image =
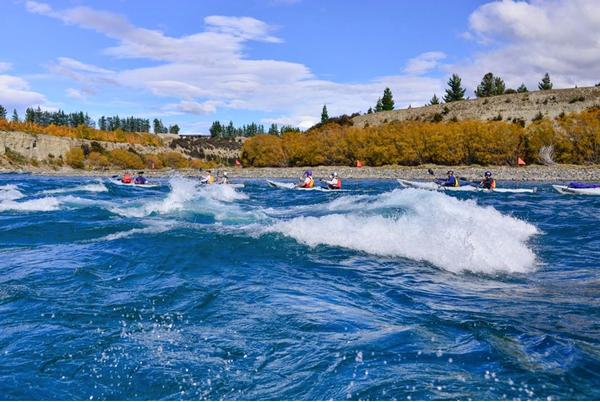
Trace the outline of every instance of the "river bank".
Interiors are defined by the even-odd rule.
[[[318,178],[327,176],[333,171],[337,171],[340,177],[350,179],[431,179],[427,169],[432,169],[438,177],[444,176],[447,170],[454,170],[460,177],[476,178],[481,177],[486,170],[490,170],[498,180],[526,181],[600,181],[600,165],[565,165],[543,166],[534,165],[519,168],[506,166],[483,167],[479,166],[453,166],[423,165],[413,167],[399,166],[365,167],[360,168],[341,166],[297,167],[291,168],[236,168],[230,167],[215,169],[213,173],[227,171],[231,178],[282,178],[291,179],[298,178],[304,170],[311,169],[314,176]],[[45,176],[79,176],[108,177],[121,174],[122,170],[93,171],[72,169],[67,166],[57,170],[37,169],[14,171],[2,169],[0,173],[28,173]],[[146,170],[145,174],[150,177],[165,177],[179,174],[183,176],[198,176],[206,174],[199,170],[177,170],[165,169],[163,170]]]

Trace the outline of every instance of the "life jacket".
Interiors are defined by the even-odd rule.
[[[496,188],[496,179],[488,178],[490,179],[485,179],[483,182],[483,187],[488,189],[492,190]]]
[[[313,188],[314,186],[314,180],[313,178],[309,176],[308,178],[309,180],[308,184],[305,180],[303,188]]]
[[[453,181],[454,179],[454,184],[451,186],[456,187],[460,187],[460,182],[458,178],[454,176],[452,176]]]
[[[129,173],[125,173],[122,178],[121,181],[124,183],[130,184],[132,181],[132,177]]]
[[[333,188],[337,189],[341,189],[342,187],[342,182],[340,178],[336,178],[337,181],[336,184],[331,186]]]
[[[147,180],[142,176],[139,176],[135,178],[135,184],[146,184]]]
[[[208,178],[207,183],[210,184],[214,184],[214,182],[215,180],[213,175],[209,175]]]

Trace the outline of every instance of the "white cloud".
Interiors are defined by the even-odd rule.
[[[41,94],[30,90],[28,82],[19,77],[8,75],[0,75],[0,104],[4,106],[8,109],[13,108],[18,108],[24,106],[29,106],[43,104],[46,102],[46,98]]]
[[[530,88],[534,88],[545,72],[549,72],[556,87],[565,87],[593,85],[600,80],[600,10],[597,0],[558,0],[525,2],[509,0],[491,2],[482,6],[472,13],[469,19],[470,30],[467,37],[474,38],[483,45],[483,49],[469,62],[456,65],[453,69],[463,74],[466,82],[476,85],[484,74],[490,71],[504,78],[510,86],[517,86],[524,81]]]
[[[0,73],[3,73],[8,71],[12,68],[12,64],[7,62],[0,62]]]
[[[446,58],[446,54],[442,52],[438,51],[432,51],[423,53],[414,58],[413,58],[408,61],[404,70],[408,74],[415,74],[419,75],[430,71],[438,67],[440,61]]]
[[[93,29],[117,41],[116,45],[104,51],[110,55],[122,58],[135,58],[159,61],[155,66],[114,71],[68,58],[60,58],[51,67],[52,71],[88,85],[110,83],[152,93],[157,96],[172,98],[161,108],[171,113],[212,114],[219,108],[259,111],[281,116],[289,124],[306,126],[316,122],[323,104],[327,103],[330,115],[363,111],[373,106],[387,85],[394,93],[397,107],[422,104],[435,92],[440,93],[442,84],[440,80],[418,75],[436,67],[445,56],[442,52],[431,52],[423,54],[408,63],[406,72],[398,76],[376,78],[367,83],[345,84],[319,79],[304,64],[275,60],[264,60],[249,59],[243,55],[244,44],[250,40],[277,43],[281,40],[271,35],[273,28],[266,23],[249,17],[208,16],[204,20],[207,30],[182,37],[171,37],[159,31],[136,27],[123,17],[85,7],[77,7],[61,11],[35,4],[34,11],[87,29]]]

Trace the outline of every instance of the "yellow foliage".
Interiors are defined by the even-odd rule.
[[[457,122],[446,122],[398,121],[378,126],[361,128],[335,124],[326,124],[303,133],[286,133],[281,137],[264,135],[253,137],[245,141],[242,148],[242,162],[248,166],[281,166],[354,165],[356,160],[364,161],[366,165],[375,166],[390,164],[415,165],[428,163],[448,165],[470,164],[491,165],[515,164],[517,157],[524,157],[529,164],[539,162],[539,151],[542,146],[553,146],[557,163],[600,163],[600,108],[567,115],[555,121],[544,119],[531,123],[526,129],[517,124],[501,121],[489,121],[469,120]]]
[[[202,169],[202,170],[215,168],[218,165],[213,161],[206,161],[199,159],[193,159],[190,163],[190,167],[193,169]]]
[[[7,131],[19,131],[37,134],[41,134],[78,139],[85,139],[99,141],[127,143],[154,146],[161,146],[163,143],[159,136],[148,133],[131,133],[120,131],[119,133],[115,132],[98,130],[82,125],[75,128],[51,125],[47,126],[39,126],[31,123],[23,122],[11,122],[0,119],[0,130]]]
[[[245,141],[242,148],[241,157],[243,164],[249,166],[263,167],[270,166],[285,166],[287,158],[283,150],[281,138],[273,135],[257,135]]]
[[[109,166],[110,162],[106,156],[98,152],[92,152],[87,156],[87,161],[90,166],[94,168],[104,168]]]
[[[162,153],[158,155],[164,166],[176,169],[183,169],[189,167],[189,163],[187,159],[181,154],[177,152],[171,151],[173,152],[168,152]]]
[[[108,153],[108,158],[111,163],[121,168],[138,169],[144,169],[144,163],[140,156],[138,155],[123,149],[114,149]]]
[[[79,147],[72,147],[65,155],[66,163],[74,168],[80,169],[84,167],[84,155],[83,150]]]
[[[149,169],[162,169],[164,166],[162,160],[157,155],[153,154],[144,154],[143,158],[145,162],[145,167]]]

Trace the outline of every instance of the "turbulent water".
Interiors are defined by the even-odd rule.
[[[538,194],[447,194],[400,188],[392,181],[346,181],[348,192],[295,191],[269,188],[264,181],[245,181],[244,189],[200,185],[194,180],[174,177],[156,189],[129,188],[94,179],[46,178],[23,175],[1,175],[0,186],[0,399],[575,399],[600,399],[600,197],[558,195],[546,184],[538,184]]]

